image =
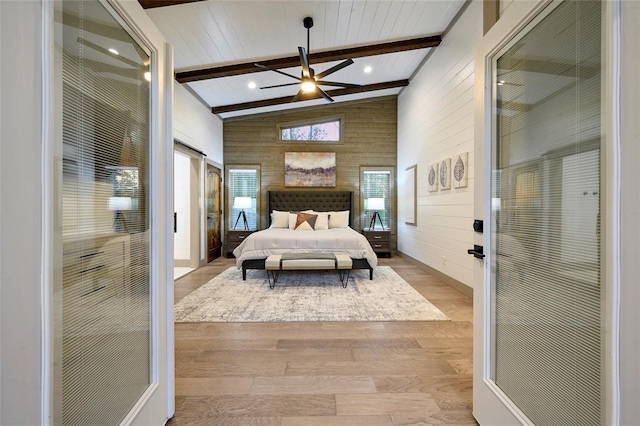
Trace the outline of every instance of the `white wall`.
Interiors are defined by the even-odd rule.
[[[0,343],[1,352],[0,425],[40,425],[41,413],[42,332],[41,285],[43,272],[42,239],[43,206],[41,184],[43,180],[41,124],[42,116],[41,54],[42,14],[40,2],[16,2],[0,1],[1,76],[1,96],[0,189],[0,232],[1,236],[0,249]]]
[[[200,102],[185,88],[179,83],[174,81],[174,105],[173,116],[174,138],[192,147],[200,150],[206,154],[208,160],[215,162],[219,164],[223,164],[223,128],[222,121],[212,113],[210,108],[208,108]]]
[[[401,195],[398,198],[398,250],[443,273],[471,287],[473,283],[473,257],[467,254],[467,250],[473,246],[473,231],[474,139],[473,127],[474,101],[474,47],[482,35],[482,0],[473,0],[454,26],[443,38],[442,42],[399,98],[398,111],[398,194],[404,194],[404,172],[407,167],[417,163],[417,226],[406,225],[403,219],[406,214]],[[427,188],[427,168],[429,164],[453,157],[462,152],[468,152],[469,179],[467,188],[443,190],[429,192]]]
[[[203,152],[207,155],[206,160],[221,167],[223,163],[223,122],[185,88],[179,83],[174,80],[174,101],[173,116],[174,138],[186,144]],[[206,215],[204,203],[206,167],[204,158],[200,163],[199,174],[202,178],[199,187],[200,196],[198,201],[200,224],[200,265],[206,264],[207,251],[206,244]]]

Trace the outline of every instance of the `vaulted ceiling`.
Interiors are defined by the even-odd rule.
[[[391,1],[353,0],[315,0],[301,1],[279,0],[245,1],[215,0],[138,0],[174,48],[176,80],[185,86],[222,118],[267,112],[328,103],[317,94],[303,95],[295,102],[291,102],[299,89],[297,85],[263,89],[259,87],[297,83],[290,76],[256,67],[256,62],[294,76],[302,75],[297,46],[307,47],[307,31],[302,20],[309,15],[315,24],[309,30],[309,62],[317,75],[351,57],[355,63],[331,74],[326,80],[356,84],[360,87],[321,87],[337,102],[398,94],[431,51],[439,45],[444,32],[464,4],[466,0],[395,0]]]

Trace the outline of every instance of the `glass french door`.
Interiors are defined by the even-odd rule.
[[[163,64],[162,41],[152,37],[143,42],[140,34],[124,23],[123,14],[138,13],[131,5],[122,6],[116,1],[54,1],[54,56],[52,73],[54,129],[54,210],[52,316],[53,343],[51,424],[59,425],[164,424],[171,412],[167,354],[172,348],[167,339],[167,318],[166,287],[158,283],[166,282],[166,261],[168,254],[154,246],[164,247],[162,225],[167,221],[158,214],[166,203],[159,185],[165,174],[153,165],[162,163],[166,141],[158,131],[164,118],[158,111],[163,102],[158,96],[159,65]]]
[[[482,300],[477,304],[482,310],[474,319],[484,330],[476,342],[482,355],[473,372],[477,376],[474,405],[494,401],[473,411],[481,424],[508,423],[600,425],[605,417],[605,322],[604,318],[605,294],[602,278],[602,195],[601,174],[603,64],[602,43],[603,6],[601,2],[567,0],[547,5],[523,30],[487,59],[491,96],[491,142],[484,172],[485,188],[485,250],[487,257],[481,267]],[[491,405],[503,406],[492,413]]]

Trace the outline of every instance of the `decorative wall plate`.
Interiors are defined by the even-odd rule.
[[[429,165],[427,175],[428,191],[433,192],[438,190],[438,181],[439,183],[438,169],[439,163],[436,162]]]
[[[454,157],[453,168],[453,184],[454,188],[462,188],[467,187],[468,177],[468,153],[464,152]]]
[[[451,188],[451,157],[441,161],[439,167],[439,184],[441,190],[447,190]]]

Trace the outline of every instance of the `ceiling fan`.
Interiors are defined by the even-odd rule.
[[[269,67],[256,62],[254,66],[267,70],[273,71],[297,80],[295,83],[282,84],[262,87],[259,89],[265,89],[289,86],[300,85],[298,93],[292,98],[291,102],[297,101],[303,93],[318,93],[329,102],[334,101],[326,92],[319,87],[321,85],[339,87],[361,87],[357,84],[334,82],[322,80],[323,78],[344,68],[354,63],[353,59],[348,59],[318,74],[309,66],[309,31],[314,24],[312,17],[304,17],[303,24],[307,31],[307,49],[300,46],[298,48],[302,71],[300,78],[293,75],[274,68]]]

